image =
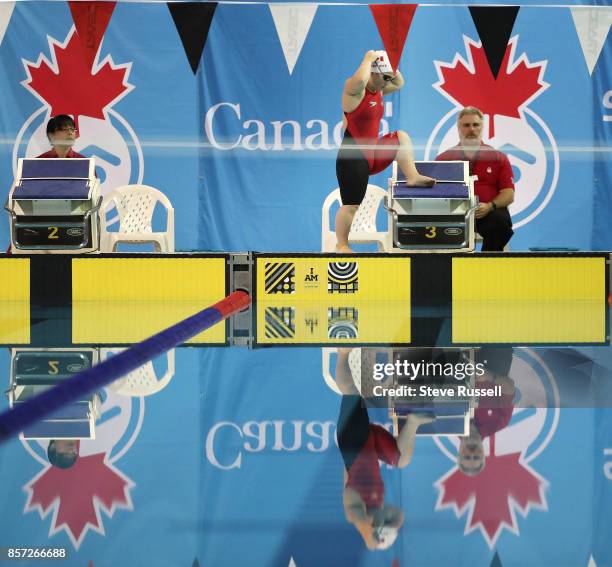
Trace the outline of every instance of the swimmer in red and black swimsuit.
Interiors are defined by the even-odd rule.
[[[336,170],[342,200],[342,204],[336,216],[337,252],[353,252],[348,245],[348,237],[354,216],[366,193],[369,176],[385,169],[396,159],[409,186],[432,186],[436,182],[432,178],[420,175],[415,167],[411,140],[407,133],[401,130],[396,131],[379,138],[379,129],[384,110],[382,97],[398,90],[403,86],[404,80],[399,70],[394,73],[386,53],[382,51],[368,51],[355,74],[346,81],[342,97],[342,107],[344,114],[345,135],[336,161]]]

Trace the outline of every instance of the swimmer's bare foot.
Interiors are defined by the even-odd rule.
[[[436,180],[430,177],[418,174],[417,175],[407,176],[406,181],[407,186],[418,187],[431,187],[436,184]]]
[[[353,250],[347,245],[341,245],[343,246],[336,245],[335,250],[336,253],[353,253]]]
[[[408,414],[407,420],[418,426],[434,421],[436,415],[430,414],[423,414],[420,413],[416,414]]]

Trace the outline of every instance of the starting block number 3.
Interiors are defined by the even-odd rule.
[[[431,239],[436,238],[437,234],[436,230],[436,226],[427,226],[429,227],[425,227],[427,231],[425,235],[426,237]]]

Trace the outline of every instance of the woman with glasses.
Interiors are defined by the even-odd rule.
[[[48,121],[46,130],[47,136],[52,147],[52,149],[36,157],[39,158],[83,158],[86,157],[74,151],[72,147],[75,143],[78,132],[74,121],[71,116],[62,114],[53,117]]]
[[[380,122],[384,114],[384,109],[382,97],[398,90],[404,85],[404,80],[398,69],[395,73],[385,51],[368,51],[353,76],[345,82],[342,98],[343,121],[345,129],[344,138],[336,161],[336,171],[342,200],[342,204],[336,216],[337,252],[353,252],[348,245],[348,237],[354,216],[365,195],[370,175],[378,173],[385,169],[395,160],[405,176],[408,186],[431,186],[436,182],[432,178],[420,175],[415,167],[411,140],[407,133],[401,130],[393,132],[379,138]]]

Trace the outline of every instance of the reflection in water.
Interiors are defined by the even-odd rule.
[[[337,427],[337,440],[345,466],[343,500],[346,519],[357,529],[369,549],[387,549],[395,542],[400,528],[404,521],[404,515],[398,506],[385,502],[384,495],[384,486],[379,468],[379,460],[397,468],[404,468],[409,464],[413,456],[416,433],[419,424],[431,421],[432,416],[413,414],[408,416],[404,427],[396,438],[379,425],[370,423],[368,410],[353,382],[348,360],[350,349],[338,349],[336,372],[337,384],[342,394],[341,404]]]
[[[66,546],[71,553],[67,565],[97,564],[169,566],[216,565],[294,566],[325,565],[447,565],[489,567],[497,553],[500,565],[582,565],[581,558],[594,555],[596,565],[605,565],[612,552],[607,534],[610,518],[612,413],[609,408],[611,361],[610,347],[562,348],[384,349],[340,349],[330,367],[336,383],[321,379],[320,352],[313,350],[178,349],[174,360],[164,357],[134,374],[99,391],[99,416],[95,421],[95,439],[62,438],[26,439],[0,447],[0,498],[3,503],[0,546],[19,540],[27,544]],[[372,365],[423,360],[468,364],[486,361],[486,372],[472,382],[447,376],[437,382],[429,377],[402,378],[398,383],[456,389],[461,384],[485,389],[489,385],[502,387],[500,399],[446,400],[440,395],[418,400],[390,396],[381,410],[365,392],[378,383],[390,388],[397,382],[393,374],[376,381]],[[36,350],[47,358],[28,355],[16,366],[4,349],[0,362],[29,380],[42,380],[55,367],[64,372],[59,351]],[[69,469],[51,465],[47,446],[51,446],[68,460],[79,454]],[[145,528],[151,533],[139,544],[128,545],[125,534]],[[449,433],[452,412],[460,412],[461,434]],[[214,438],[214,460],[207,457],[207,440]],[[538,561],[524,561],[537,546]],[[334,423],[338,447],[334,446]]]
[[[486,463],[483,440],[501,430],[509,424],[514,407],[515,384],[509,376],[512,359],[512,348],[487,348],[480,349],[477,355],[479,362],[486,362],[486,368],[482,377],[477,377],[477,385],[481,388],[493,388],[497,385],[501,387],[501,395],[492,397],[482,397],[477,400],[474,416],[470,421],[469,433],[460,440],[458,459],[458,467],[464,474],[472,476],[480,473],[484,468]]]

